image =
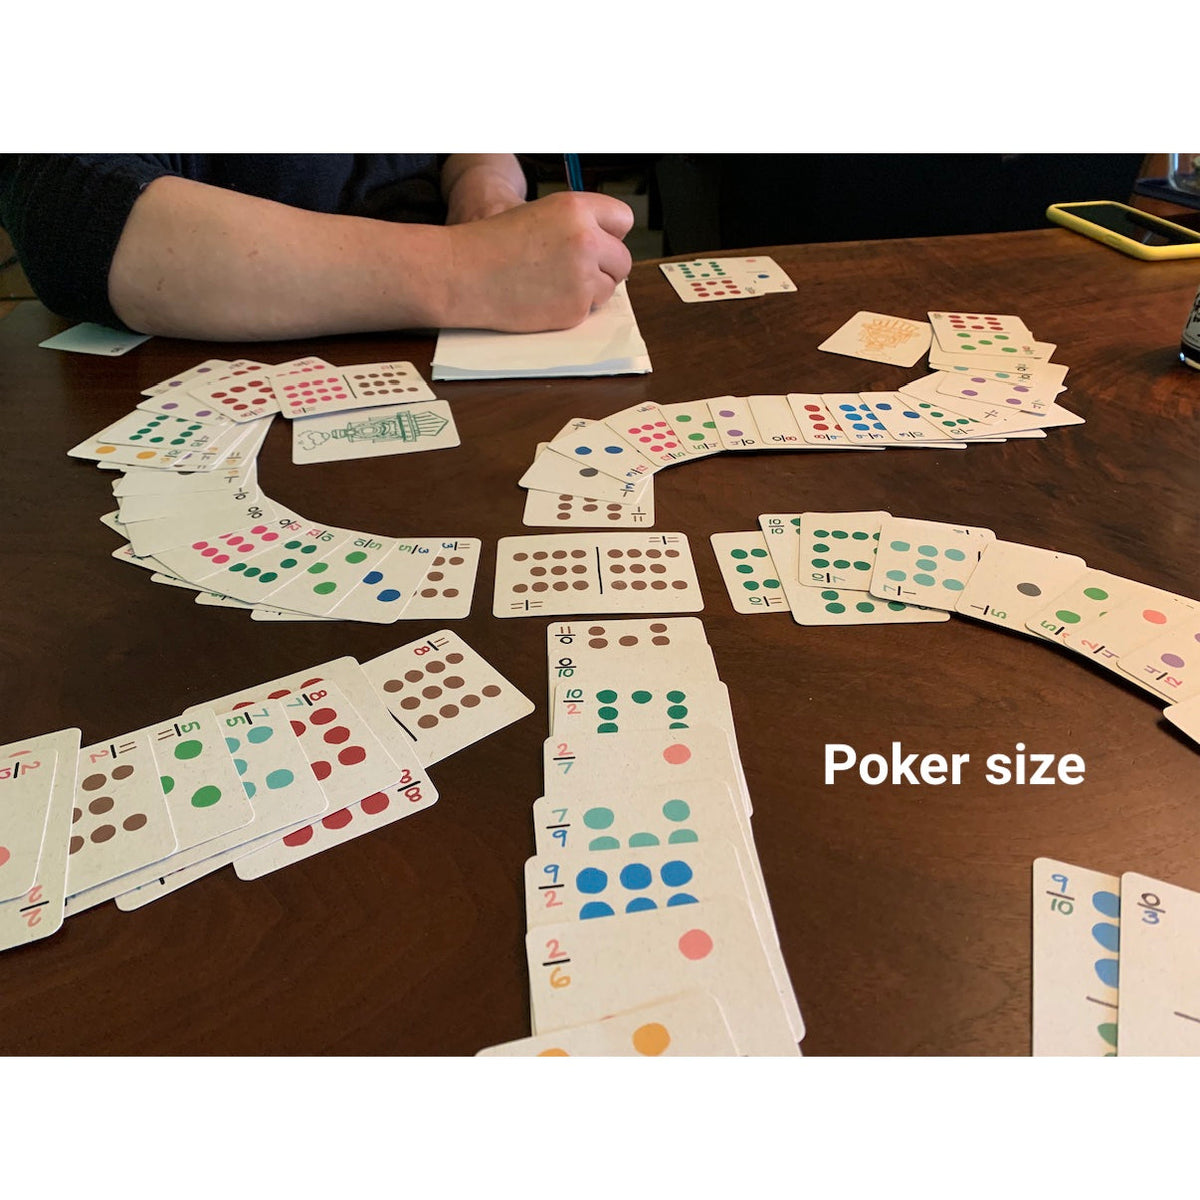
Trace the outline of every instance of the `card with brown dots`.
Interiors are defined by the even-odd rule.
[[[403,402],[435,400],[433,392],[411,362],[382,362],[332,368],[327,364],[314,365],[298,370],[271,372],[269,378],[283,416],[289,419],[369,408]]]
[[[656,612],[696,612],[704,608],[688,540],[683,533],[593,534],[531,536],[502,538],[498,543],[493,612],[496,617],[509,617],[585,613]]]
[[[148,736],[129,733],[112,741],[94,744],[80,751],[77,783],[68,844],[67,895],[75,895],[170,855],[178,844]]]
[[[422,765],[428,767],[533,712],[535,705],[451,630],[442,629],[425,638],[406,644],[362,665],[365,673],[386,707],[410,739]]]
[[[53,935],[61,926],[63,917],[69,834],[74,804],[76,770],[79,760],[80,730],[72,728],[3,747],[0,753],[0,810],[9,805],[5,795],[8,785],[19,781],[29,763],[39,764],[29,770],[32,776],[44,770],[38,786],[46,779],[49,800],[34,856],[33,869],[26,871],[27,857],[16,858],[15,848],[7,845],[0,834],[0,860],[8,850],[9,858],[0,863],[0,876],[10,860],[13,864],[12,876],[28,876],[33,882],[16,896],[0,903],[0,951]],[[6,883],[2,891],[12,890]]]
[[[652,492],[648,488],[646,496],[640,503],[629,504],[564,493],[557,493],[534,490],[528,491],[523,517],[523,525],[539,527],[580,528],[601,528],[652,527],[654,523],[654,505]]]

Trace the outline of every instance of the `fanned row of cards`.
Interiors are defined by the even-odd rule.
[[[1170,705],[1166,717],[1200,745],[1200,601],[1089,566],[1080,556],[995,538],[992,530],[896,516],[883,511],[762,514],[758,530],[713,534],[710,539],[733,607],[739,613],[787,611],[802,625],[880,624],[943,621],[956,614],[1059,644],[1122,676]]]
[[[700,303],[753,298],[773,293],[796,292],[796,285],[769,255],[725,258],[712,258],[660,264],[660,270],[684,303]]]
[[[797,1056],[805,1028],[780,948],[753,837],[750,798],[741,764],[727,687],[721,681],[700,620],[685,618],[552,622],[547,631],[550,733],[543,750],[544,793],[532,806],[536,854],[525,863],[526,950],[531,1004],[531,1036],[478,1052],[490,1056]]]
[[[1195,951],[1200,934],[1200,893],[1133,872],[1112,875],[1041,857],[1033,863],[1032,890],[1032,1051],[1034,1056],[1200,1056],[1200,958]]]
[[[464,618],[470,611],[481,546],[478,539],[453,537],[394,538],[314,522],[269,499],[258,486],[256,458],[274,414],[292,387],[309,387],[329,373],[306,358],[276,369],[211,361],[155,386],[137,411],[71,453],[121,470],[112,487],[118,508],[100,519],[126,540],[113,556],[152,571],[152,581],[193,591],[197,604],[243,609],[259,621],[346,620],[381,623],[415,619],[451,620]],[[379,441],[362,443],[368,453],[385,453],[385,426],[401,429],[424,420],[424,403],[407,401],[398,408],[300,417],[292,422],[298,440],[327,438],[348,451],[354,444],[329,432],[339,422],[377,429]],[[358,388],[354,401],[369,400],[367,381],[381,394],[432,394],[408,364],[374,364],[395,369],[335,368]],[[230,416],[215,410],[234,396],[239,387],[238,412]],[[202,381],[232,367],[240,372],[208,383]],[[188,408],[186,418],[165,410]]]
[[[111,900],[123,911],[139,908],[231,864],[238,878],[250,881],[429,808],[439,798],[428,767],[533,712],[534,704],[455,634],[442,630],[362,664],[348,656],[195,705],[142,729],[81,748],[78,728],[0,747],[0,950],[31,942],[57,932],[65,918]]]
[[[869,393],[862,396],[859,408],[836,406],[843,429],[928,443],[930,426],[944,439],[981,440],[1044,436],[1045,428],[1084,422],[1055,401],[1066,389],[1064,381],[1069,368],[1051,361],[1056,345],[1038,341],[1020,317],[1012,315],[930,311],[927,323],[861,310],[817,348],[826,352],[911,368],[926,353],[932,373],[899,388],[896,393]]]

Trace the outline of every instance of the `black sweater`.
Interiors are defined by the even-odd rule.
[[[128,215],[143,188],[160,176],[177,176],[288,204],[309,211],[365,216],[396,221],[442,223],[445,213],[438,180],[442,156],[371,154],[0,154],[0,226],[9,234],[26,275],[41,301],[61,316],[124,328],[108,300],[108,271]]]

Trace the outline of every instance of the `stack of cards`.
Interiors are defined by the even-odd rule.
[[[459,444],[452,422],[409,363],[384,363],[337,369],[314,358],[270,367],[260,363],[211,360],[150,388],[136,411],[69,452],[124,472],[112,487],[119,507],[101,520],[128,540],[113,556],[152,570],[154,581],[195,591],[197,603],[247,609],[256,620],[352,620],[384,624],[403,619],[459,619],[469,614],[480,550],[478,539],[447,537],[392,538],[315,523],[269,500],[257,485],[256,456],[276,411],[293,420],[295,461],[321,461]]]
[[[1200,931],[1200,894],[1133,872],[1110,875],[1047,858],[1034,861],[1032,882],[1033,1006],[1032,1053],[1037,1056],[1200,1056],[1200,963],[1194,950]]]
[[[751,807],[737,746],[727,688],[721,683],[700,620],[680,619],[556,623],[548,627],[550,735],[544,746],[544,794],[533,805],[536,853],[524,867],[532,1037],[480,1052],[491,1055],[796,1055],[805,1029],[782,957],[751,831]]]
[[[740,613],[787,611],[802,625],[890,624],[947,620],[953,613],[1060,644],[1173,704],[1167,716],[1200,745],[1200,657],[1194,649],[1200,638],[1200,602],[1096,569],[1077,556],[996,538],[992,531],[867,511],[763,514],[757,531],[712,534],[711,541],[733,608]]]
[[[530,713],[534,705],[450,630],[441,630],[362,665],[349,656],[208,701],[140,730],[80,749],[80,731],[70,730],[0,748],[0,950],[49,935],[68,917],[109,900],[130,911],[231,864],[240,879],[255,879],[427,808],[439,798],[427,768]]]
[[[772,258],[765,256],[706,259],[661,264],[660,269],[685,304],[749,298],[770,293],[796,291],[796,286]]]

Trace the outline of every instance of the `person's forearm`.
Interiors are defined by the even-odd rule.
[[[447,224],[456,224],[495,215],[525,201],[527,190],[525,175],[516,157],[510,154],[455,154],[448,157],[442,168],[441,179],[442,194],[447,204]]]
[[[135,204],[118,245],[109,274],[109,296],[116,314],[134,330],[159,335],[212,340],[273,340],[345,332],[437,327],[445,322],[446,230],[436,226],[406,225],[362,218],[315,213],[175,177],[165,177],[150,184]]]

